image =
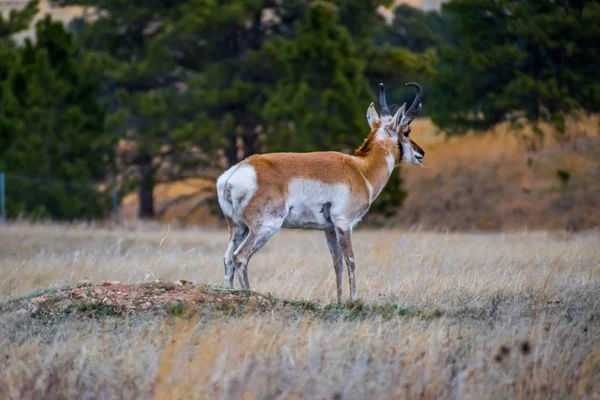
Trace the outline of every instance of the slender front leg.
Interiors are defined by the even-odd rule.
[[[353,254],[351,238],[351,229],[346,229],[336,228],[337,239],[346,263],[348,271],[349,278],[350,292],[350,299],[353,300],[356,298],[355,265],[354,254]]]
[[[337,298],[337,302],[341,304],[342,298],[342,287],[343,269],[342,252],[337,239],[335,231],[331,230],[332,231],[325,231],[326,240],[332,257],[334,270],[336,276]]]

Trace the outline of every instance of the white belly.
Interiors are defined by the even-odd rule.
[[[288,228],[317,229],[323,229],[334,228],[329,215],[330,203],[321,204],[313,203],[306,203],[302,204],[298,203],[290,207],[286,218],[283,223],[283,227]]]
[[[330,215],[330,211],[332,207],[336,210],[340,210],[344,208],[347,203],[349,194],[349,188],[345,185],[341,184],[333,185],[314,180],[300,179],[293,179],[288,186],[288,196],[287,200],[288,214],[284,221],[283,226],[287,228],[320,229],[328,229],[333,227]]]

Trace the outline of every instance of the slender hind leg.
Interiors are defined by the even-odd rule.
[[[281,221],[268,227],[263,226],[258,228],[250,229],[250,231],[240,246],[234,251],[233,258],[235,266],[238,271],[238,279],[242,289],[250,290],[250,288],[247,271],[247,266],[251,257],[265,245],[268,241],[281,227],[283,219]]]
[[[351,229],[342,229],[338,227],[336,229],[337,239],[344,257],[347,266],[349,278],[350,292],[350,299],[352,300],[356,298],[355,266],[354,254],[353,254],[351,238]]]
[[[248,233],[248,228],[239,224],[235,224],[230,218],[226,217],[226,219],[230,232],[230,241],[224,256],[224,265],[225,271],[224,286],[229,289],[233,289],[233,285],[235,270],[235,265],[233,259],[234,252],[240,245],[246,237]]]
[[[334,230],[325,231],[326,240],[332,257],[334,270],[336,276],[337,298],[337,302],[341,304],[342,298],[342,288],[343,270],[342,251],[337,240],[336,234]]]

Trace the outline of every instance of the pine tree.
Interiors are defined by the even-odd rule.
[[[451,132],[462,132],[468,129],[486,129],[500,122],[508,120],[517,123],[527,120],[535,124],[541,121],[550,121],[560,130],[564,129],[565,116],[576,111],[597,112],[600,108],[600,79],[596,69],[600,59],[598,44],[600,40],[600,4],[599,0],[585,1],[568,0],[559,2],[551,0],[502,1],[482,0],[452,0],[443,6],[453,20],[460,38],[460,45],[441,49],[434,79],[436,95],[431,104],[434,122]]]
[[[449,44],[454,42],[453,33],[447,13],[434,10],[430,10],[426,11],[406,4],[400,4],[394,10],[394,17],[390,24],[380,24],[374,36],[374,41],[379,46],[386,46],[407,49],[412,52],[421,53],[438,46]]]
[[[114,142],[104,129],[105,109],[99,98],[100,82],[91,75],[80,50],[73,42],[71,34],[66,31],[62,23],[52,21],[49,16],[36,24],[36,42],[27,39],[23,47],[12,51],[13,58],[2,78],[0,100],[0,169],[7,172],[8,211],[13,217],[20,213],[44,215],[59,219],[72,219],[101,217],[107,209],[109,195],[96,189],[96,184],[104,183],[110,170],[112,146]]]
[[[306,19],[299,23],[297,37],[281,44],[280,54],[284,69],[275,91],[266,106],[266,116],[274,130],[267,138],[268,151],[304,151],[334,149],[349,151],[353,147],[360,143],[365,134],[364,110],[369,102],[369,91],[364,74],[366,63],[364,58],[358,52],[347,29],[338,24],[335,6],[329,3],[321,2],[313,5],[308,11]]]
[[[39,0],[31,0],[22,9],[18,10],[14,9],[9,12],[7,16],[0,14],[0,52],[2,52],[15,47],[14,39],[14,35],[28,29],[33,19],[38,12]]]

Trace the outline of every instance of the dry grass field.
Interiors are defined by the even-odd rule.
[[[219,289],[223,276],[222,257],[227,241],[227,232],[215,230],[176,230],[144,226],[111,230],[86,226],[34,225],[19,224],[0,227],[0,399],[78,398],[203,399],[595,399],[600,395],[600,237],[597,233],[536,232],[473,234],[357,230],[355,237],[359,301],[336,305],[333,267],[321,232],[281,231],[253,259],[249,267],[251,286],[257,293],[228,292]],[[106,303],[105,293],[125,297],[126,287],[143,294],[146,307],[117,312],[114,303]],[[38,311],[42,305],[51,309],[53,303],[71,305],[47,315]],[[105,279],[134,285],[102,286]],[[172,290],[174,303],[159,303]],[[95,285],[71,289],[85,279]]]

